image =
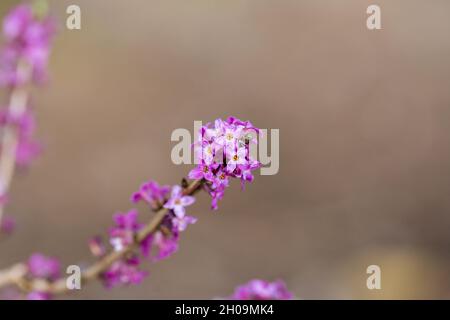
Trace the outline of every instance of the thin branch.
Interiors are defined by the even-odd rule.
[[[27,279],[27,266],[23,263],[19,263],[6,270],[0,271],[0,288],[12,285],[16,286],[24,292],[28,292],[37,291],[54,295],[62,294],[72,290],[67,289],[66,278],[61,278],[53,282],[45,279]],[[134,243],[120,251],[112,251],[108,254],[82,272],[82,285],[96,279],[112,265],[116,261],[121,259],[138,247],[140,243],[150,235],[157,231],[169,210],[161,206],[156,212],[155,216],[138,232]],[[183,191],[185,195],[193,195],[201,189],[204,183],[204,180],[194,180]]]
[[[18,139],[18,133],[15,125],[7,123],[4,128],[4,130],[0,144],[1,153],[0,156],[0,196],[4,196],[8,193],[15,170]],[[23,84],[12,89],[8,109],[8,115],[12,115],[16,117],[20,117],[25,112],[28,101],[28,96],[27,85],[31,77],[31,73],[32,71],[30,65],[22,60],[18,64],[17,69],[19,78],[24,80]],[[4,211],[4,202],[0,200],[0,224],[1,224]]]

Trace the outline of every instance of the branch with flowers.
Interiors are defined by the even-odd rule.
[[[154,181],[145,182],[131,197],[131,203],[144,202],[153,213],[153,217],[146,223],[139,222],[137,208],[124,213],[118,213],[113,216],[114,226],[109,229],[107,242],[97,235],[89,241],[89,248],[96,261],[80,273],[82,286],[92,281],[99,280],[108,288],[141,283],[149,273],[142,269],[142,262],[146,260],[153,263],[169,257],[178,250],[181,233],[190,225],[197,222],[197,218],[186,214],[186,208],[195,202],[195,194],[203,190],[211,196],[211,206],[213,210],[218,209],[218,202],[222,199],[231,179],[238,179],[243,184],[253,181],[253,170],[260,168],[260,163],[250,156],[250,145],[258,143],[256,139],[250,139],[251,133],[258,134],[259,130],[250,122],[231,117],[225,120],[219,119],[202,127],[194,147],[198,165],[189,172],[188,179],[183,178],[181,184],[172,186],[160,185]],[[34,120],[29,106],[28,87],[32,84],[41,84],[46,77],[46,67],[50,51],[51,40],[55,30],[53,20],[48,14],[37,15],[31,5],[20,5],[12,10],[4,20],[3,28],[6,44],[1,53],[0,84],[10,90],[10,104],[0,115],[0,124],[3,130],[0,145],[0,214],[1,218],[16,165],[28,165],[39,151],[38,144],[32,139]],[[66,278],[62,276],[61,265],[58,259],[34,252],[28,260],[0,271],[0,289],[9,288],[13,290],[12,298],[49,299],[70,291]],[[288,299],[292,297],[281,280],[271,283],[259,280],[254,280],[236,289],[231,299]],[[2,219],[0,231],[10,233],[13,228],[13,220]]]

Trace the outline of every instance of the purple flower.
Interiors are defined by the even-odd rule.
[[[4,18],[3,25],[3,33],[7,40],[12,41],[16,40],[25,32],[28,25],[33,19],[33,12],[31,6],[27,5],[19,5],[10,11],[10,13]]]
[[[140,261],[137,256],[133,256],[126,259],[115,261],[102,275],[104,285],[108,288],[112,288],[121,285],[140,284],[144,278],[148,276],[148,272],[139,269]]]
[[[229,185],[229,181],[228,176],[226,171],[222,169],[219,169],[212,180],[212,188],[215,190],[221,189],[224,190]]]
[[[100,236],[95,236],[90,239],[88,243],[89,248],[93,256],[97,257],[101,257],[105,255],[106,251],[106,249],[102,239]]]
[[[33,291],[29,293],[26,298],[28,299],[26,300],[50,300],[51,298],[50,294],[43,292],[35,291]]]
[[[173,211],[177,217],[182,218],[184,217],[185,213],[185,207],[190,205],[194,203],[195,202],[195,198],[191,196],[187,196],[183,195],[183,192],[181,187],[177,185],[175,185],[172,189],[171,196],[164,206],[165,208],[173,210]]]
[[[250,144],[257,144],[257,139],[249,133],[259,134],[260,130],[252,125],[250,121],[242,121],[234,117],[230,117],[225,121],[218,119],[213,123],[208,123],[200,129],[199,139],[194,145],[196,153],[196,162],[194,162],[199,164],[189,172],[189,178],[194,179],[205,179],[207,187],[212,198],[211,204],[213,209],[217,209],[218,201],[223,198],[224,192],[229,183],[229,178],[236,178],[240,179],[242,184],[253,181],[253,176],[252,171],[260,167],[260,162],[250,157]]]
[[[230,298],[232,300],[289,300],[293,298],[293,294],[288,291],[284,282],[280,280],[272,282],[268,282],[263,280],[254,279],[243,285],[238,286],[233,294]]]
[[[6,39],[6,43],[0,58],[0,85],[7,86],[15,86],[31,79],[24,78],[17,68],[19,61],[26,61],[31,69],[32,77],[35,82],[40,83],[46,79],[46,72],[52,39],[55,32],[55,24],[52,18],[48,17],[36,17],[33,13],[31,5],[25,4],[18,6],[11,10],[4,20],[3,25],[3,33]]]
[[[173,226],[175,227],[178,232],[182,232],[186,230],[187,226],[190,224],[194,224],[197,222],[197,218],[192,216],[188,216],[186,215],[181,218],[180,218],[177,216],[173,217],[172,222]]]
[[[234,173],[232,172],[237,168],[242,165],[245,165],[247,162],[246,158],[247,152],[246,148],[242,147],[241,148],[237,148],[233,151],[229,153],[230,157],[228,158],[226,170],[230,173]]]
[[[132,195],[131,200],[133,203],[137,203],[141,201],[145,201],[153,207],[160,206],[164,201],[170,190],[170,186],[164,185],[166,186],[160,186],[157,182],[153,181],[149,181],[141,185],[140,189]]]
[[[134,242],[134,237],[136,233],[143,226],[137,221],[138,215],[138,211],[133,209],[125,213],[119,213],[114,215],[113,219],[116,225],[116,226],[110,229],[110,242],[114,249],[114,250],[119,251],[123,250],[126,247]]]
[[[152,256],[152,260],[156,262],[161,260],[166,259],[176,252],[178,250],[179,244],[178,246],[179,237],[178,233],[174,233],[169,235],[164,235],[162,231],[158,231],[154,233],[153,241],[153,245],[158,248],[158,253],[154,256]]]
[[[60,274],[60,262],[55,258],[45,256],[39,253],[35,253],[29,258],[28,263],[28,270],[31,276],[37,278],[43,278],[47,279],[52,280],[59,278]]]
[[[24,167],[29,165],[41,152],[42,148],[39,142],[35,141],[33,137],[36,125],[35,124],[35,117],[31,110],[28,107],[25,111],[19,114],[12,114],[9,110],[0,112],[0,126],[14,126],[17,131],[18,140],[16,150],[16,163],[20,166]]]
[[[188,177],[191,179],[205,179],[209,181],[213,181],[214,180],[214,176],[210,166],[205,164],[199,164],[198,166],[190,171]]]

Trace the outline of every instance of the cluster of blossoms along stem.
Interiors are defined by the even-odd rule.
[[[162,186],[153,181],[146,182],[130,197],[133,203],[144,202],[157,215],[147,225],[138,221],[138,211],[134,209],[113,215],[114,226],[109,229],[109,250],[100,237],[94,237],[89,242],[91,253],[99,260],[89,269],[84,271],[84,279],[99,278],[107,288],[123,285],[138,284],[148,275],[147,271],[141,269],[141,262],[145,260],[155,262],[169,257],[178,250],[180,235],[191,224],[196,223],[197,218],[186,214],[186,208],[196,201],[192,195],[202,188],[212,196],[212,208],[217,210],[217,203],[222,198],[231,178],[239,179],[242,184],[253,181],[252,171],[260,167],[260,163],[251,157],[250,146],[258,142],[253,135],[260,131],[249,122],[231,117],[224,121],[218,118],[213,124],[208,124],[201,128],[198,140],[194,145],[198,165],[189,174],[195,188],[189,190],[184,179],[182,185]],[[55,29],[54,21],[47,14],[37,14],[31,5],[16,6],[3,21],[3,32],[6,42],[0,54],[0,86],[10,89],[11,97],[9,105],[0,112],[0,128],[3,134],[0,152],[0,169],[5,166],[10,172],[12,167],[1,165],[11,159],[15,165],[27,166],[40,151],[40,146],[33,138],[35,126],[34,116],[30,109],[26,89],[27,84],[41,84],[48,77],[46,72],[51,44]],[[54,291],[62,292],[61,285],[65,280],[62,276],[60,260],[34,252],[26,263],[18,265],[18,269],[5,275],[0,272],[0,285],[16,284],[22,290],[10,296],[23,299],[23,292],[27,299],[40,300],[51,299]],[[281,282],[271,283],[255,280],[237,289],[232,299],[283,299],[291,297]],[[0,172],[0,232],[9,233],[14,229],[14,220],[9,217],[2,218],[2,209],[7,200],[8,181],[4,178],[5,172]]]
[[[20,167],[27,167],[41,151],[41,144],[34,139],[35,127],[35,119],[30,104],[27,90],[27,86],[31,84],[41,85],[47,78],[47,68],[51,47],[52,40],[55,32],[55,23],[51,16],[44,12],[38,10],[30,4],[23,4],[15,7],[9,12],[3,21],[3,36],[4,40],[0,54],[0,86],[8,90],[9,94],[9,101],[0,111],[0,130],[1,134],[0,153],[0,231],[11,231],[12,223],[2,222],[3,210],[8,198],[7,196],[10,182],[16,165]]]
[[[186,230],[189,225],[196,223],[197,218],[187,214],[186,209],[196,201],[193,195],[195,191],[202,189],[213,196],[213,208],[217,208],[217,200],[223,196],[224,189],[229,185],[229,179],[236,178],[244,182],[253,181],[253,176],[251,171],[259,167],[259,163],[251,159],[249,153],[249,144],[257,141],[250,139],[249,131],[256,132],[260,131],[249,122],[230,117],[227,121],[216,120],[214,127],[207,125],[200,130],[201,140],[201,148],[207,148],[214,146],[213,155],[219,154],[220,149],[224,151],[225,162],[218,161],[215,157],[208,158],[197,153],[201,158],[200,164],[189,173],[189,177],[195,180],[190,183],[197,186],[194,190],[188,191],[188,183],[184,179],[181,185],[160,185],[154,181],[149,181],[141,185],[139,189],[130,196],[133,204],[144,203],[149,211],[163,214],[155,229],[139,238],[141,234],[147,225],[140,222],[138,209],[134,209],[121,213],[116,213],[113,217],[114,224],[109,230],[108,241],[104,241],[98,236],[92,238],[89,242],[90,252],[98,259],[99,264],[113,252],[120,253],[118,257],[99,272],[98,276],[106,288],[140,283],[148,275],[147,271],[142,269],[142,262],[146,260],[152,262],[156,262],[169,257],[178,250],[181,233]],[[27,265],[28,269],[26,277],[31,280],[44,279],[51,282],[59,279],[60,272],[58,260],[38,254],[34,254]],[[49,292],[33,291],[26,296],[31,299],[47,299],[52,297]],[[231,160],[225,159],[231,155]]]
[[[239,178],[243,187],[246,182],[250,182],[254,179],[252,171],[261,167],[260,162],[252,158],[251,149],[252,144],[256,144],[257,140],[256,136],[261,131],[252,125],[250,121],[242,121],[234,117],[230,117],[225,121],[218,119],[213,123],[209,123],[201,128],[198,140],[194,144],[197,167],[190,171],[189,178],[194,179],[203,179],[207,181],[208,191],[212,198],[212,208],[217,209],[219,200],[223,198],[225,189],[229,186],[229,178]]]
[[[55,23],[51,16],[41,13],[36,12],[36,8],[29,4],[22,4],[12,9],[3,21],[3,35],[6,41],[0,56],[0,85],[4,87],[16,87],[22,85],[27,84],[30,80],[38,84],[42,84],[47,78],[47,67],[50,54],[52,39],[55,32]],[[26,64],[30,67],[30,75],[22,72],[17,66],[22,62]]]

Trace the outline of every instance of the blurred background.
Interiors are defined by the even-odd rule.
[[[260,128],[280,128],[280,172],[275,176],[260,176],[242,193],[237,182],[228,191],[217,212],[209,211],[209,197],[202,193],[190,211],[200,221],[183,234],[180,251],[170,259],[150,266],[151,275],[142,285],[107,291],[96,282],[65,298],[118,299],[211,298],[229,295],[237,285],[254,278],[283,279],[297,297],[307,299],[450,298],[450,63],[450,1],[376,0],[382,11],[382,30],[370,31],[366,28],[366,8],[375,2],[367,0],[282,0],[189,0],[127,0],[52,0],[50,6],[61,22],[51,61],[49,86],[32,92],[39,123],[38,135],[45,145],[45,152],[31,168],[14,179],[8,213],[17,218],[18,229],[11,238],[0,243],[0,268],[25,259],[34,251],[61,258],[66,265],[92,262],[86,242],[94,234],[106,234],[113,213],[130,209],[129,196],[145,181],[151,178],[165,184],[177,184],[192,166],[172,164],[170,135],[175,128],[193,129],[193,120],[209,121],[231,115],[250,120]],[[82,9],[82,30],[65,30],[66,6],[77,3]],[[373,263],[382,267],[381,290],[366,289],[366,268]],[[1,0],[0,16],[18,1]],[[151,216],[141,209],[142,219]]]

